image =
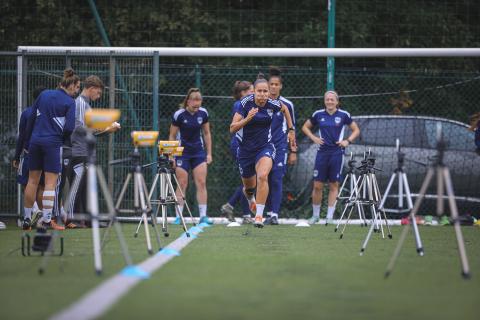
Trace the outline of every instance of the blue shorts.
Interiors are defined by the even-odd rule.
[[[17,183],[21,185],[25,186],[28,184],[29,174],[29,160],[28,153],[20,158],[19,166],[17,172]],[[42,172],[39,183],[39,185],[44,185],[44,176],[43,172]]]
[[[17,183],[23,185],[23,186],[27,185],[28,181],[29,173],[28,158],[28,154],[22,157],[21,156],[19,163],[17,171]]]
[[[249,157],[242,157],[238,156],[237,161],[240,173],[243,178],[249,178],[256,175],[256,171],[255,168],[256,164],[262,157],[266,157],[270,158],[274,161],[275,160],[276,152],[275,148],[272,143],[267,146],[256,153]],[[240,147],[239,150],[240,152]]]
[[[272,168],[272,172],[275,171],[282,171],[284,175],[285,174],[287,169],[288,151],[285,149],[280,149],[282,150],[277,150],[276,154]]]
[[[201,155],[196,157],[188,156],[182,156],[176,157],[175,162],[176,162],[176,166],[182,168],[186,171],[189,172],[190,169],[194,169],[199,165],[205,162],[206,162],[206,155]]]
[[[230,152],[234,160],[238,159],[237,158],[238,148],[239,146],[237,138],[235,136],[231,138],[230,145]]]
[[[30,143],[29,150],[29,170],[42,170],[45,172],[57,173],[61,173],[62,169],[62,147],[60,144],[59,146],[43,145],[34,143]]]
[[[341,181],[341,173],[343,165],[343,152],[327,153],[319,151],[317,153],[313,175],[314,181],[327,182],[327,181],[332,182]]]

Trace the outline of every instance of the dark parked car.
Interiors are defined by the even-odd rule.
[[[370,149],[376,160],[375,166],[381,170],[376,175],[382,195],[390,178],[397,165],[396,139],[400,139],[401,149],[406,158],[405,167],[414,201],[427,171],[427,166],[418,163],[430,164],[437,153],[436,148],[437,143],[436,138],[437,124],[441,122],[443,134],[447,147],[444,158],[444,162],[450,170],[458,207],[461,214],[469,213],[480,216],[480,156],[475,152],[474,133],[468,130],[468,125],[460,122],[440,118],[417,116],[358,116],[354,118],[361,130],[361,135],[355,142],[346,149],[344,172],[350,153],[354,154],[358,167],[365,151]],[[288,174],[288,191],[295,195],[296,202],[307,202],[311,191],[312,173],[317,147],[305,136],[299,143],[300,147],[297,166],[292,167]],[[427,192],[427,198],[419,213],[424,214],[435,214],[435,209],[436,185],[435,179]],[[395,207],[397,202],[390,200],[386,207]],[[389,193],[393,196],[397,195],[396,187]],[[448,203],[444,204],[448,213]],[[344,136],[350,135],[348,129]]]

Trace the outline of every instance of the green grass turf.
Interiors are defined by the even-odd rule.
[[[387,281],[382,277],[389,258],[393,251],[400,228],[393,228],[394,240],[380,239],[378,234],[374,235],[363,257],[357,255],[367,230],[358,226],[349,227],[342,241],[331,227],[317,226],[309,228],[295,228],[291,226],[266,227],[262,230],[252,229],[248,236],[242,235],[246,227],[230,228],[216,226],[208,229],[182,251],[182,255],[174,259],[158,271],[148,281],[143,281],[101,318],[108,319],[156,318],[175,319],[311,319],[315,318],[338,319],[478,319],[476,305],[480,300],[480,229],[473,227],[462,227],[473,276],[468,282],[460,277],[460,267],[453,227],[420,227],[426,253],[424,257],[417,257],[412,234],[408,239],[393,273]],[[19,246],[19,231],[0,231],[0,300],[2,304],[2,318],[45,318],[77,298],[103,280],[93,275],[89,230],[66,232],[66,257],[53,259],[47,274],[41,277],[36,274],[39,259],[20,257],[19,252],[10,250]],[[121,269],[122,261],[117,245],[111,241],[110,251],[106,255],[105,269],[109,275]],[[136,262],[147,257],[142,239],[131,238],[133,225],[127,225],[129,242]]]
[[[80,297],[89,290],[123,269],[125,264],[116,235],[112,228],[103,256],[103,276],[96,276],[93,265],[92,236],[91,229],[85,229],[67,230],[63,232],[65,251],[63,257],[52,257],[49,261],[45,273],[40,276],[37,271],[42,260],[37,253],[35,257],[22,257],[20,248],[22,231],[10,224],[8,229],[0,232],[0,302],[1,310],[0,319],[44,319],[70,304]],[[122,227],[132,259],[135,263],[139,263],[148,258],[143,226],[140,230],[138,238],[133,237],[136,225],[132,224],[123,224]],[[161,237],[163,246],[178,237],[182,231],[179,227],[173,226],[168,228],[171,234],[169,238]],[[151,228],[152,245],[157,248]]]

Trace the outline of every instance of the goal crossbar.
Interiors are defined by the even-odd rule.
[[[480,48],[210,48],[206,47],[202,48],[196,47],[90,47],[46,46],[19,46],[17,51],[26,55],[109,55],[121,56],[123,55],[136,56],[151,56],[155,55],[166,56],[239,57],[476,57],[480,56]]]

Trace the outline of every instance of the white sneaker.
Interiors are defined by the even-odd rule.
[[[319,217],[312,216],[308,221],[308,222],[310,225],[318,223],[320,219]]]

